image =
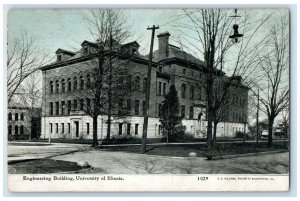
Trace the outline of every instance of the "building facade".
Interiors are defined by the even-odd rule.
[[[18,107],[14,106],[11,106],[9,107],[8,108],[8,139],[9,141],[14,140],[26,140],[35,138],[36,139],[40,137],[41,133],[41,108]]]
[[[56,51],[57,57],[57,61],[42,68],[43,80],[43,100],[44,104],[42,122],[42,138],[47,138],[50,136],[54,138],[65,138],[92,139],[92,132],[93,124],[92,117],[87,114],[88,109],[94,102],[93,97],[86,96],[89,90],[88,86],[91,81],[91,75],[92,61],[96,59],[93,50],[97,49],[97,44],[87,41],[85,41],[81,44],[82,48],[76,52],[59,49]],[[173,45],[169,44],[169,33],[157,34],[158,42],[158,50],[154,51],[153,56],[153,62],[151,76],[150,99],[148,131],[148,138],[162,138],[162,129],[159,120],[159,115],[165,93],[167,94],[171,85],[175,86],[177,90],[180,103],[180,113],[183,118],[182,122],[186,127],[186,132],[198,137],[205,137],[207,123],[203,114],[199,120],[200,113],[205,114],[206,103],[204,86],[198,84],[204,81],[205,66],[204,62],[185,52]],[[125,85],[129,92],[119,97],[117,103],[118,107],[114,108],[112,113],[111,138],[122,138],[128,136],[134,136],[138,138],[142,136],[145,104],[145,96],[147,79],[148,57],[138,54],[139,45],[136,41],[118,46],[119,59],[129,58],[130,62],[123,66],[127,69],[126,82],[118,80],[118,85]],[[243,131],[245,120],[247,116],[248,89],[244,87],[238,95],[234,95],[232,104],[228,104],[226,117],[218,125],[217,132],[217,136],[234,136],[236,131]],[[104,113],[98,116],[98,138],[102,139],[106,138],[107,128],[107,115]],[[120,108],[125,111],[125,115],[119,116]]]

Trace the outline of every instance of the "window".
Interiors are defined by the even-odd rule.
[[[19,134],[18,130],[19,132],[19,128],[16,124],[15,129],[15,135],[18,135]]]
[[[185,98],[186,96],[186,85],[184,84],[182,84],[181,91],[181,98]]]
[[[159,129],[158,134],[160,135],[164,134],[161,132],[163,132],[162,125],[159,125]]]
[[[162,82],[159,82],[159,90],[158,95],[162,95]]]
[[[87,110],[89,110],[91,106],[90,103],[90,99],[88,98],[86,99],[87,103]]]
[[[91,78],[90,74],[87,74],[87,86],[88,88],[91,87]]]
[[[83,110],[84,108],[84,100],[82,99],[80,99],[80,110]]]
[[[132,90],[132,86],[131,81],[132,81],[132,77],[130,74],[127,79],[127,87],[130,92]]]
[[[50,93],[53,93],[54,92],[54,88],[53,81],[51,81],[50,84]]]
[[[8,120],[11,121],[12,121],[12,113],[9,113],[8,116]]]
[[[21,113],[20,118],[21,121],[24,121],[24,115],[25,114]]]
[[[50,123],[50,133],[53,133],[53,125],[54,124]]]
[[[159,66],[159,72],[162,72],[162,66]]]
[[[163,95],[166,95],[166,83],[163,83]]]
[[[123,99],[120,99],[118,103],[118,113],[119,115],[122,114],[123,109],[124,101]]]
[[[80,88],[81,90],[84,89],[84,80],[83,76],[80,76]]]
[[[90,124],[88,123],[86,123],[87,131],[87,136],[90,132]]]
[[[61,61],[62,59],[62,55],[57,55],[57,61]]]
[[[65,81],[66,80],[62,79],[62,90],[61,88],[62,92],[65,92]]]
[[[53,102],[50,102],[50,115],[53,115]]]
[[[77,83],[78,85],[77,77],[74,77],[74,82],[73,86],[74,84],[73,89],[74,91],[77,90]]]
[[[138,115],[139,115],[139,100],[135,100],[135,114]]]
[[[194,118],[194,110],[193,106],[190,106],[190,116],[189,116],[191,119]]]
[[[131,131],[131,124],[129,122],[127,125],[127,135],[130,135]]]
[[[68,131],[69,135],[71,131],[71,126],[69,122],[68,124]]]
[[[139,124],[135,124],[135,135],[138,135],[138,130]]]
[[[56,102],[56,115],[59,115],[59,102]]]
[[[8,134],[11,135],[12,133],[12,126],[10,124],[8,127]]]
[[[56,93],[59,93],[59,82],[60,81],[56,80]]]
[[[194,98],[194,86],[191,86],[190,89],[190,99],[193,100]]]
[[[18,121],[19,120],[19,116],[18,113],[15,113],[15,121]]]
[[[136,76],[135,81],[135,90],[139,90],[140,88],[140,77],[138,76]]]
[[[83,47],[83,52],[84,54],[88,54],[88,47],[86,46]]]
[[[62,131],[63,134],[64,132],[64,123],[61,123]]]
[[[67,108],[68,106],[67,113],[70,114],[71,108],[71,100],[68,100],[67,103]]]
[[[186,69],[184,67],[183,69],[183,73],[185,76],[186,72]]]
[[[61,114],[64,115],[65,113],[65,101],[61,101]]]
[[[131,99],[128,99],[127,102],[127,114],[129,114],[130,116],[131,112]]]
[[[77,100],[73,100],[73,107],[75,111],[77,108]]]
[[[56,133],[58,133],[58,128],[59,130],[58,123],[54,124],[56,125]]]
[[[68,91],[71,91],[72,87],[72,85],[71,78],[68,78]]]
[[[119,123],[119,135],[122,135],[122,128],[123,124],[121,123]]]
[[[147,78],[144,78],[143,83],[143,92],[146,93],[147,89]]]
[[[184,118],[185,118],[185,106],[183,104],[181,107],[181,117]]]

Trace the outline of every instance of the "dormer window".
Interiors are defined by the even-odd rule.
[[[83,48],[83,52],[84,54],[88,54],[88,47],[86,46],[84,47]]]
[[[132,55],[135,55],[137,52],[135,48],[133,49],[132,50]]]
[[[159,72],[162,72],[162,66],[159,66]]]
[[[58,54],[60,55],[57,55],[57,61],[61,61],[62,59],[62,55]]]
[[[186,69],[184,67],[183,69],[183,73],[185,76],[186,72]]]

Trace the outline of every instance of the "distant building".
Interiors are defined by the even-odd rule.
[[[14,140],[22,140],[35,139],[40,137],[41,131],[41,108],[35,108],[11,106],[9,107],[8,108],[8,139],[9,141]]]
[[[93,103],[92,97],[84,99],[79,98],[73,95],[75,90],[77,94],[85,94],[87,90],[87,83],[90,78],[90,71],[91,66],[83,65],[97,58],[92,52],[97,47],[96,43],[85,41],[81,44],[82,48],[76,52],[59,49],[56,51],[57,57],[57,61],[41,68],[43,76],[43,99],[42,138],[47,138],[51,135],[54,138],[75,138],[92,139],[92,118],[86,114],[82,109]],[[205,137],[207,123],[205,115],[206,105],[204,86],[199,86],[199,83],[204,81],[205,66],[204,62],[181,50],[179,47],[169,44],[169,33],[157,34],[158,42],[158,50],[154,51],[153,56],[153,64],[151,77],[150,100],[150,105],[148,129],[148,138],[162,138],[162,129],[159,120],[159,115],[163,100],[171,85],[175,85],[180,101],[180,113],[183,118],[183,123],[186,127],[186,132],[193,134],[196,137]],[[129,136],[141,137],[143,128],[143,114],[145,106],[145,90],[147,78],[148,56],[143,56],[138,53],[139,45],[136,41],[126,44],[120,45],[118,50],[121,55],[126,54],[131,54],[129,70],[131,74],[127,79],[127,83],[130,83],[130,94],[122,100],[120,104],[122,108],[126,108],[127,112],[126,118],[112,118],[111,137],[122,137]],[[227,114],[223,116],[223,121],[218,124],[217,136],[233,136],[236,131],[243,131],[245,120],[247,116],[248,94],[248,88],[241,85],[241,77],[235,77],[235,84],[239,85],[241,90],[238,94],[233,95],[232,102],[228,103],[223,112]],[[100,140],[106,138],[107,122],[107,115],[100,115],[98,118],[98,136]],[[226,74],[220,71],[217,76],[224,77]],[[201,116],[201,120],[197,121],[199,116]],[[114,114],[118,113],[116,108]]]

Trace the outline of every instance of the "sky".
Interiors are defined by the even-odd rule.
[[[74,50],[80,48],[81,41],[88,40],[93,41],[88,31],[85,23],[81,17],[89,11],[84,9],[70,9],[66,10],[54,9],[39,9],[35,10],[27,9],[15,9],[9,11],[8,18],[8,36],[9,40],[15,37],[19,37],[22,31],[26,30],[28,34],[37,40],[39,44],[41,44],[44,49],[53,53],[59,48]],[[151,37],[151,31],[147,31],[147,26],[160,25],[158,33],[168,31],[168,20],[170,20],[172,15],[181,11],[173,9],[166,10],[150,9],[138,9],[132,10],[128,9],[123,12],[128,16],[128,21],[131,26],[133,34],[134,33],[131,39],[132,41],[136,40],[141,46],[141,50],[145,52],[149,52],[150,41]],[[157,49],[157,39],[154,44],[154,49]]]
[[[84,21],[83,16],[88,13],[88,9],[11,9],[8,14],[8,39],[9,43],[16,37],[20,37],[24,30],[35,39],[38,45],[55,58],[55,51],[59,48],[74,51],[80,50],[80,44],[85,40],[95,41],[90,34]],[[129,23],[133,34],[126,42],[128,42],[136,40],[140,45],[140,53],[145,54],[149,53],[151,35],[151,31],[147,30],[147,26],[159,25],[159,28],[156,33],[160,33],[168,31],[171,35],[170,39],[170,43],[179,46],[176,29],[174,24],[174,19],[182,13],[182,10],[176,9],[124,9],[123,12],[127,17]],[[268,9],[260,10],[256,9],[250,11],[250,15],[253,19],[257,18],[258,19],[261,14],[272,13],[272,23],[277,22],[280,12]],[[157,38],[155,36],[154,46],[154,50],[156,50],[158,46]],[[265,34],[268,24],[262,29],[262,34]],[[238,12],[243,12],[240,8]],[[244,33],[246,38],[247,33]],[[258,33],[258,39],[260,36]]]

